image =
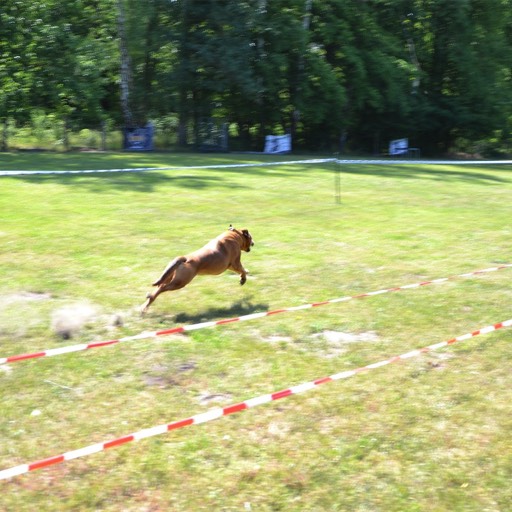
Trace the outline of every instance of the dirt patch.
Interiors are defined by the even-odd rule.
[[[373,331],[364,332],[355,334],[343,332],[326,330],[326,331],[312,335],[313,338],[322,338],[331,344],[339,345],[343,345],[352,343],[365,342],[374,342],[379,340],[378,335]]]
[[[49,300],[52,298],[51,294],[43,292],[37,292],[24,291],[20,292],[3,296],[0,296],[0,306],[4,307],[9,305],[20,302],[28,302]]]
[[[144,376],[144,381],[147,386],[154,386],[163,389],[176,386],[180,386],[184,384],[184,379],[180,378],[179,374],[183,374],[185,372],[193,371],[196,367],[196,363],[192,361],[184,362],[178,365],[178,367],[174,370],[169,366],[158,364],[154,365]]]
[[[379,337],[376,332],[372,331],[357,333],[351,333],[327,330],[320,333],[313,334],[311,337],[316,340],[320,340],[324,342],[324,346],[319,349],[324,357],[331,358],[336,357],[346,352],[348,345],[356,343],[369,343],[378,341]]]
[[[262,338],[262,340],[268,343],[290,343],[293,341],[291,337],[287,336],[286,336],[272,335],[274,336],[270,336]]]
[[[163,389],[180,385],[179,382],[172,377],[168,376],[148,375],[144,375],[144,381],[147,386],[157,387]]]
[[[204,392],[199,396],[198,400],[201,405],[208,405],[212,403],[222,403],[232,399],[231,395],[227,394],[218,393],[214,394],[208,392]]]
[[[443,370],[446,366],[446,362],[455,357],[454,353],[432,352],[429,355],[429,359],[427,362],[427,369]]]

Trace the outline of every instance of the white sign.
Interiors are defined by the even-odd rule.
[[[270,135],[266,136],[265,140],[265,144],[264,153],[269,153],[273,154],[282,153],[280,154],[291,152],[291,134],[286,135],[279,136],[275,135]]]

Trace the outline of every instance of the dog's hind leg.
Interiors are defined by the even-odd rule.
[[[149,307],[156,299],[161,293],[168,290],[169,285],[161,284],[154,292],[150,292],[146,295],[147,299],[143,304],[140,309],[141,315],[144,315]]]
[[[140,308],[140,314],[143,315],[144,315],[151,304],[155,299],[149,292],[147,295],[147,299],[142,305]]]
[[[171,261],[167,266],[162,274],[152,285],[159,287],[152,293],[147,293],[147,300],[143,304],[140,309],[142,315],[146,312],[149,307],[159,294],[163,292],[175,288],[168,288],[168,285],[173,282],[176,269],[186,261],[186,257],[180,256]]]
[[[180,256],[171,261],[167,266],[162,274],[158,279],[158,280],[153,283],[152,282],[152,286],[161,286],[164,282],[169,280],[169,278],[172,278],[172,275],[179,266],[183,263],[187,261],[186,256]]]
[[[153,292],[153,293],[149,292],[146,296],[147,298],[140,308],[140,311],[141,315],[144,315],[149,307],[154,301],[157,297],[158,295],[164,291],[162,286],[159,286],[158,289]]]
[[[157,297],[160,294],[167,291],[171,291],[180,289],[186,286],[193,278],[195,274],[189,269],[185,266],[180,268],[172,277],[170,282],[165,281],[160,284],[156,290],[152,293],[147,293],[147,299],[141,307],[141,314],[143,315],[154,301]]]

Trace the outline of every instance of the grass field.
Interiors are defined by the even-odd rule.
[[[473,271],[512,261],[512,170],[510,166],[342,165],[328,163],[217,169],[182,169],[136,173],[0,177],[0,357],[119,337],[192,323],[293,306]],[[193,426],[0,482],[0,509],[8,511],[352,511],[504,512],[512,510],[512,373],[512,331],[505,329],[450,347],[202,425]],[[90,445],[374,362],[512,318],[512,269],[474,277],[179,335],[122,343],[111,347],[0,366],[0,470]],[[241,259],[251,273],[242,288],[235,274],[198,278],[185,289],[161,295],[143,319],[137,312],[150,285],[171,258],[198,248],[230,225],[250,230],[257,245]],[[248,155],[95,154],[0,154],[0,169],[97,169],[285,161],[293,158]],[[64,341],[52,323],[63,308],[75,308],[68,318],[88,317]],[[334,172],[341,171],[341,202],[334,202]],[[338,341],[322,336],[327,330],[348,335]]]

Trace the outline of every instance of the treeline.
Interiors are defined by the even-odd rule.
[[[314,150],[381,152],[392,138],[406,137],[425,153],[437,154],[455,150],[501,152],[509,149],[512,129],[512,0],[29,0],[2,0],[0,7],[0,115],[2,147],[8,147],[9,127],[30,125],[35,112],[49,116],[62,126],[64,138],[69,130],[102,126],[143,126],[151,119],[162,129],[175,132],[178,145],[197,144],[205,120],[227,124],[240,149],[262,149],[265,134],[292,133],[294,147]]]

